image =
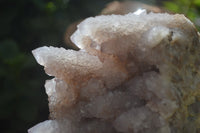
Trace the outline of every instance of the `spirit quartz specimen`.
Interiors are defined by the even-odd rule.
[[[194,26],[184,15],[177,14],[173,15],[157,13],[151,13],[147,14],[144,10],[140,10],[134,13],[130,13],[124,16],[120,15],[100,16],[88,18],[78,25],[77,31],[72,35],[71,39],[80,49],[79,51],[67,50],[63,48],[47,47],[45,46],[32,51],[38,63],[43,66],[47,74],[56,77],[45,82],[46,92],[49,98],[50,120],[45,121],[29,129],[29,133],[200,133],[200,48],[199,35]]]

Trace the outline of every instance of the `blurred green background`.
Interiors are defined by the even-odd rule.
[[[113,0],[0,0],[0,19],[1,17],[0,26],[0,79],[1,83],[0,92],[0,111],[1,133],[20,133],[27,132],[27,129],[40,122],[48,119],[48,102],[44,87],[45,80],[50,78],[44,73],[43,68],[37,64],[31,53],[32,50],[38,47],[46,45],[47,46],[55,46],[69,48],[71,48],[65,44],[64,37],[66,29],[72,22],[91,16],[94,16],[100,13],[103,8]],[[183,13],[191,19],[195,24],[200,26],[200,0],[172,0],[168,1],[154,0],[139,0],[145,3],[163,7],[173,12]]]

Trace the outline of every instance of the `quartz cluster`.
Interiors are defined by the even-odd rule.
[[[166,13],[146,13],[143,9],[136,12],[123,15],[114,15],[91,17],[80,23],[77,30],[70,38],[80,49],[79,51],[67,50],[63,48],[47,47],[46,46],[33,50],[33,54],[40,65],[44,66],[45,71],[48,75],[56,77],[45,82],[46,92],[49,98],[50,120],[42,122],[28,130],[29,133],[200,133],[200,46],[199,35],[194,26],[185,16],[180,14],[170,15]]]

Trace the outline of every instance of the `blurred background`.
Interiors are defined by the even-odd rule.
[[[31,51],[36,48],[42,46],[50,46],[64,47],[67,49],[76,49],[70,41],[69,37],[76,27],[76,24],[87,17],[102,14],[124,14],[141,7],[145,7],[150,11],[159,12],[182,13],[186,15],[190,20],[194,22],[198,30],[200,26],[200,0],[147,0],[131,1],[127,2],[122,0],[113,2],[112,0],[0,0],[0,19],[1,17],[0,26],[0,79],[1,83],[0,90],[0,125],[2,133],[25,133],[29,128],[38,123],[48,119],[48,100],[45,92],[44,85],[46,79],[51,79],[45,73],[42,66],[38,65],[32,55]]]

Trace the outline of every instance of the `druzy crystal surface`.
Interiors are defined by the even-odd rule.
[[[79,24],[76,32],[72,35],[71,39],[80,49],[79,51],[67,50],[63,48],[47,47],[45,46],[32,51],[38,63],[43,66],[47,74],[56,77],[45,82],[46,92],[49,98],[50,120],[42,122],[28,130],[29,133],[200,133],[200,50],[199,35],[194,26],[184,15],[177,14],[173,15],[157,13],[146,13],[143,9],[138,12],[132,13],[123,16],[119,15],[100,16],[88,18]]]

